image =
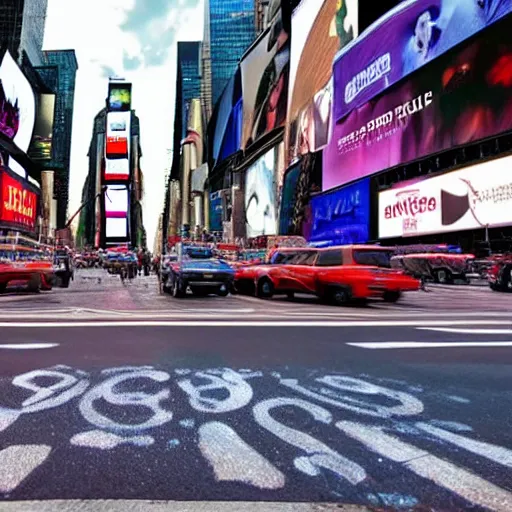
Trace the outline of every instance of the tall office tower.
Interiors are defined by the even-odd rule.
[[[63,228],[66,223],[68,210],[70,162],[73,116],[76,73],[78,69],[78,64],[74,50],[57,50],[53,51],[44,51],[46,64],[58,67],[57,95],[55,109],[53,140],[53,158],[55,165],[55,194],[57,201],[57,229]]]
[[[33,66],[37,66],[42,65],[44,60],[42,52],[48,0],[2,0],[0,3],[0,47],[6,46],[13,57],[21,64],[23,55],[25,53]]]

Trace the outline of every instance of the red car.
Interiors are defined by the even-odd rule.
[[[291,297],[295,293],[313,294],[332,303],[343,304],[355,299],[381,298],[388,302],[396,302],[405,291],[415,291],[420,289],[420,281],[398,270],[389,269],[392,251],[378,246],[353,245],[318,249],[306,248],[299,250],[295,249],[281,252],[283,261],[274,264],[242,269],[235,275],[235,286],[239,289],[241,284],[248,286],[247,280],[254,276],[253,286],[258,297],[269,298],[276,294],[285,294]]]
[[[27,287],[29,291],[37,292],[40,290],[51,290],[55,279],[53,267],[51,262],[40,261],[42,262],[4,262],[0,263],[0,293],[5,292],[9,284],[17,282],[23,282]]]

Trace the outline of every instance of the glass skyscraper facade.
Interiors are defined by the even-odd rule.
[[[54,190],[57,201],[57,229],[63,228],[66,222],[68,205],[70,161],[73,115],[76,74],[78,66],[74,50],[44,51],[47,65],[56,66],[58,70],[58,77],[56,93],[53,139],[53,159],[55,166],[55,186]]]
[[[209,28],[211,67],[212,101],[214,106],[224,88],[234,73],[241,58],[247,49],[253,42],[256,36],[255,9],[255,0],[209,0]]]

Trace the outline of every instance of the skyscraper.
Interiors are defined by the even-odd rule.
[[[53,158],[55,165],[55,193],[57,201],[57,229],[63,228],[66,222],[68,210],[69,186],[70,160],[74,101],[76,73],[79,67],[74,50],[44,51],[47,64],[58,67],[57,96],[55,110],[53,140]]]
[[[8,0],[6,1],[0,1],[0,47],[5,45],[13,56],[20,64],[24,51],[33,66],[40,66],[43,62],[42,47],[43,43],[48,0]]]
[[[227,83],[234,73],[242,56],[255,39],[256,33],[255,10],[255,0],[205,0],[205,7],[207,14],[205,20],[209,19],[209,23],[205,23],[205,36],[209,35],[209,45],[211,64],[211,85],[212,103],[215,104]]]
[[[200,98],[201,88],[201,42],[178,42],[178,52],[177,65],[179,68],[177,78],[182,81],[178,85],[181,89],[182,130],[180,131],[183,139],[186,134],[186,126],[191,99]]]

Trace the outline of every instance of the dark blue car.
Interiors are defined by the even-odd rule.
[[[189,286],[194,295],[203,296],[214,294],[221,296],[227,296],[232,288],[234,277],[234,269],[226,262],[220,259],[215,258],[213,251],[208,248],[188,246],[183,246],[181,257],[178,257],[177,261],[171,263],[171,270],[167,283],[166,290],[171,292],[174,297],[184,297]]]

